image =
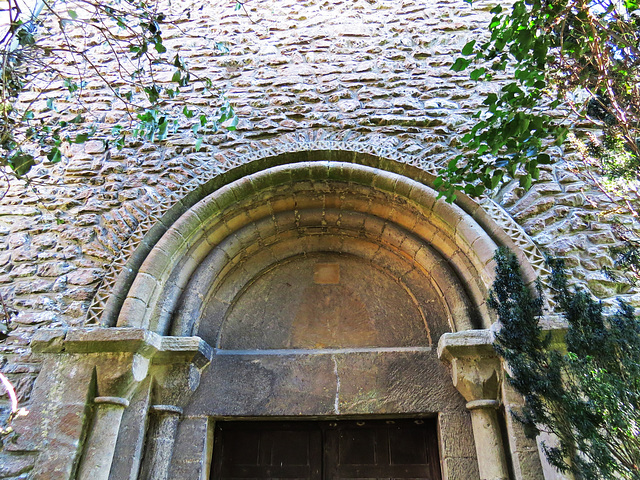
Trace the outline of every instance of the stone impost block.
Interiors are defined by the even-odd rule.
[[[191,363],[200,369],[204,367],[211,361],[214,352],[212,347],[199,337],[175,337],[167,336],[161,338],[161,347],[155,355],[153,359],[153,364],[157,365],[171,363]]]
[[[145,358],[153,358],[153,363],[157,365],[172,363],[193,363],[199,370],[209,363],[213,355],[213,349],[205,341],[198,337],[181,337],[161,336],[145,329],[137,328],[108,328],[97,327],[93,328],[53,329],[37,331],[31,343],[32,350],[37,353],[134,353]]]
[[[565,338],[567,333],[568,325],[566,321],[562,317],[555,315],[546,315],[540,319],[540,324],[543,330],[543,335],[550,335],[551,337],[549,348],[564,351],[566,348]]]
[[[67,333],[67,329],[48,329],[44,330],[40,330],[35,333],[31,343],[32,350],[37,353],[55,353],[63,351],[64,347],[63,344]]]
[[[481,330],[470,330],[453,333],[444,334],[440,339],[438,347],[438,357],[442,360],[450,363],[452,359],[462,357],[496,357],[497,355],[493,347],[493,333],[487,329]]]
[[[124,352],[137,353],[149,358],[161,348],[160,336],[144,329],[134,328],[108,328],[96,327],[92,328],[59,329],[43,330],[36,333],[31,343],[32,351],[39,353],[77,353]]]

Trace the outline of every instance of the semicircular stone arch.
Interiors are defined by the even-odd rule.
[[[237,305],[238,296],[267,271],[292,258],[320,254],[331,257],[351,255],[366,262],[369,268],[391,271],[394,281],[413,296],[432,290],[422,304],[437,303],[448,327],[439,333],[489,327],[491,320],[485,302],[493,277],[494,240],[461,208],[438,199],[435,190],[404,176],[361,165],[338,162],[301,162],[278,166],[245,176],[211,193],[179,217],[154,246],[140,267],[119,313],[117,326],[146,328],[159,334],[188,335],[203,334],[203,315],[209,319],[206,341],[218,345],[224,320]]]
[[[226,167],[221,170],[219,159],[215,162],[216,168],[201,168],[197,180],[181,187],[142,222],[110,266],[87,314],[87,324],[115,325],[122,305],[142,264],[156,244],[178,219],[203,198],[248,175],[261,172],[276,166],[305,162],[334,161],[365,166],[406,177],[425,186],[431,186],[435,177],[431,172],[437,171],[436,167],[416,158],[397,154],[393,160],[381,155],[392,155],[385,147],[376,147],[362,140],[348,142],[343,140],[319,138],[315,139],[295,139],[253,151],[248,154],[222,162]],[[542,255],[528,236],[499,205],[487,198],[478,203],[461,194],[456,204],[462,215],[467,215],[499,245],[507,245],[519,255],[526,279],[531,283],[538,277],[545,278],[548,272]]]
[[[405,175],[361,164],[336,161],[303,161],[272,166],[240,177],[217,188],[175,218],[143,258],[118,312],[116,326],[140,328],[171,337],[198,336],[216,351],[198,389],[183,410],[187,415],[206,418],[308,415],[413,414],[429,415],[460,410],[464,405],[437,356],[436,347],[443,334],[489,328],[493,320],[485,302],[494,277],[494,254],[498,229],[490,234],[461,206],[444,202],[432,188]]]

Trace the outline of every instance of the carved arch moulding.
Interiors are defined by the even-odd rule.
[[[215,192],[245,177],[289,164],[293,165],[304,162],[308,167],[318,162],[337,162],[368,167],[382,173],[393,174],[420,185],[433,192],[431,187],[438,167],[427,160],[400,153],[391,145],[363,136],[336,135],[331,136],[320,133],[315,137],[311,135],[289,135],[274,142],[251,145],[255,149],[243,154],[227,151],[209,159],[197,168],[195,179],[181,186],[159,204],[138,226],[125,243],[110,265],[87,314],[86,325],[112,326],[116,324],[120,308],[138,271],[149,253],[160,239],[182,215],[199,202]],[[468,217],[497,244],[508,246],[518,253],[528,280],[532,281],[538,276],[545,282],[548,272],[544,257],[530,238],[502,207],[488,197],[477,202],[461,194],[454,207],[459,210],[461,215]],[[440,198],[438,204],[445,202]]]

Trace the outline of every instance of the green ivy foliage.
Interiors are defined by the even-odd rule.
[[[161,142],[174,132],[181,123],[191,123],[197,150],[202,147],[203,134],[223,128],[234,131],[238,122],[232,107],[208,77],[194,75],[178,46],[170,50],[165,43],[164,31],[168,25],[178,25],[192,14],[188,8],[175,16],[159,11],[157,4],[139,0],[118,0],[103,2],[95,0],[43,2],[43,13],[25,16],[15,0],[8,0],[9,27],[0,40],[0,173],[7,167],[18,177],[25,177],[38,162],[54,164],[62,160],[65,145],[82,144],[90,140],[101,140],[107,148],[122,149],[128,140]],[[89,79],[110,91],[110,104],[119,104],[126,114],[108,131],[99,128],[100,121],[83,101]],[[197,87],[201,97],[210,98],[213,108],[189,108],[181,104],[181,91]],[[94,60],[105,55],[110,58],[116,70],[105,72]],[[222,55],[230,51],[223,42],[214,42],[214,51]],[[56,83],[63,87],[55,95],[45,94]],[[172,76],[169,82],[159,79],[159,74],[168,72]],[[23,94],[27,93],[41,92],[26,101]],[[93,51],[99,47],[108,53]],[[46,100],[46,109],[39,106]]]
[[[510,178],[518,178],[521,186],[528,189],[540,174],[540,166],[553,162],[549,152],[550,145],[561,145],[578,120],[585,121],[604,132],[606,138],[618,138],[620,142],[614,151],[605,145],[605,150],[618,152],[614,160],[601,156],[603,164],[618,163],[617,169],[610,169],[604,174],[638,176],[639,155],[637,130],[640,123],[640,20],[637,3],[631,0],[620,2],[613,0],[517,0],[509,10],[499,4],[492,9],[493,18],[488,27],[490,38],[485,42],[469,41],[451,68],[458,73],[471,68],[470,78],[475,81],[491,81],[498,77],[507,78],[498,92],[486,94],[481,110],[475,114],[476,124],[461,139],[466,152],[454,158],[441,170],[437,185],[451,202],[455,197],[455,190],[459,189],[472,196],[479,196]]]
[[[544,333],[539,323],[543,310],[543,301],[540,287],[534,296],[522,280],[517,259],[513,253],[501,248],[495,253],[497,277],[489,299],[490,308],[496,309],[501,327],[496,336],[495,350],[505,359],[509,369],[508,382],[525,398],[525,406],[518,418],[524,425],[526,434],[532,439],[541,432],[550,432],[558,438],[557,445],[544,444],[543,448],[551,464],[563,472],[571,472],[577,480],[619,479],[640,480],[640,321],[635,315],[632,307],[620,300],[618,310],[612,315],[604,315],[602,304],[594,300],[589,293],[569,288],[562,261],[553,261],[552,287],[559,311],[569,323],[564,346],[552,345],[550,335]]]

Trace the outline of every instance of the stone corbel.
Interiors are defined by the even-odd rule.
[[[494,349],[492,335],[489,330],[473,330],[446,334],[440,338],[438,349],[439,358],[451,365],[453,384],[467,401],[467,407],[470,411],[481,480],[509,480],[508,471],[497,414],[501,383],[501,362]]]

